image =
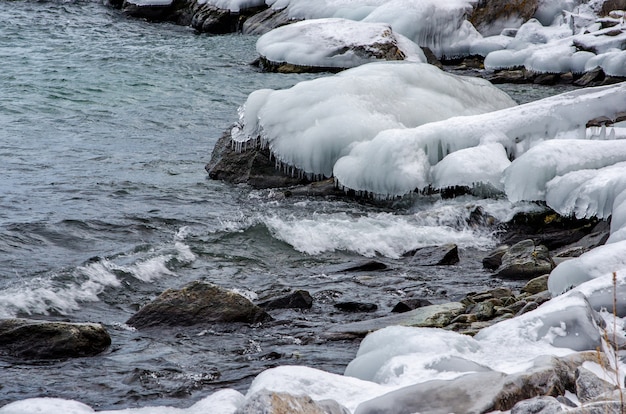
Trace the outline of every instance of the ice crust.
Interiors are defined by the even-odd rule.
[[[450,75],[429,64],[380,62],[364,65],[343,72],[337,75],[299,83],[287,90],[260,90],[252,93],[240,111],[239,125],[232,130],[233,140],[240,146],[260,138],[263,144],[268,146],[278,161],[310,174],[331,177],[337,159],[349,153],[357,142],[370,140],[381,131],[393,128],[409,128],[458,115],[478,114],[516,105],[507,95],[484,80]]]
[[[217,8],[230,11],[234,13],[240,12],[242,10],[259,7],[265,6],[265,0],[198,0],[197,4],[209,4]]]
[[[376,58],[359,54],[354,52],[354,47],[375,50],[371,45],[398,45],[406,60],[416,62],[427,62],[423,52],[414,42],[399,34],[394,33],[389,25],[384,23],[366,23],[337,18],[306,20],[277,28],[260,37],[256,45],[258,53],[273,62],[286,62],[298,65],[307,66],[337,68],[350,68],[374,61]]]

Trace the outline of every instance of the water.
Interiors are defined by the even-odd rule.
[[[158,405],[185,407],[219,389],[229,387],[245,392],[254,376],[266,368],[282,364],[304,364],[340,374],[354,356],[358,343],[350,341],[327,342],[319,335],[330,325],[386,314],[401,297],[426,297],[438,303],[460,298],[465,293],[503,284],[481,269],[480,256],[496,243],[491,229],[470,228],[465,220],[478,204],[503,220],[513,214],[507,202],[495,200],[416,198],[383,207],[342,200],[283,198],[279,191],[256,191],[209,180],[203,168],[218,137],[236,119],[236,110],[250,92],[262,88],[284,88],[314,75],[261,74],[248,64],[255,58],[254,36],[198,36],[188,28],[129,19],[98,2],[86,1],[0,1],[0,312],[0,316],[104,323],[112,336],[113,346],[100,356],[63,361],[26,362],[0,359],[0,406],[24,398],[44,396],[76,399],[98,409]],[[138,308],[168,288],[176,288],[200,278],[260,300],[299,288],[311,291],[316,305],[308,312],[289,310],[273,312],[276,323],[264,326],[206,326],[136,331],[123,324]],[[400,254],[415,247],[451,242],[461,246],[461,265],[443,268],[417,268]],[[376,303],[380,310],[368,316],[338,312],[332,304],[351,300]],[[370,257],[385,262],[391,269],[386,272],[349,274],[340,269]],[[521,101],[538,92],[511,90]]]

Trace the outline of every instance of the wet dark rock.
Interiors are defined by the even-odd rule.
[[[262,56],[254,62],[254,66],[258,67],[262,70],[266,72],[289,74],[316,73],[324,73],[322,72],[337,73],[347,69],[340,67],[314,66],[308,65],[300,65],[287,62],[273,62]]]
[[[546,290],[526,297],[527,302],[534,302],[540,305],[552,299],[552,297],[549,291]]]
[[[382,270],[385,270],[389,267],[384,263],[372,260],[367,262],[349,267],[340,271],[345,272],[362,272]]]
[[[520,22],[525,22],[533,17],[538,7],[539,0],[479,0],[475,6],[468,19],[483,36],[497,35],[505,27],[504,25],[512,20],[516,20]]]
[[[618,122],[626,121],[626,112],[619,112],[614,118],[610,118],[605,116],[598,117],[588,121],[586,124],[586,128],[593,127],[599,127],[603,126],[612,125]]]
[[[111,339],[105,328],[101,324],[85,323],[76,323],[45,321],[25,319],[5,319],[0,321],[0,354],[19,358],[36,359],[59,359],[94,356],[104,351],[111,343]]]
[[[403,256],[412,256],[410,263],[414,265],[423,266],[452,265],[459,262],[458,249],[457,244],[447,244],[440,246],[432,246],[420,248],[407,253]]]
[[[488,214],[486,214],[483,208],[479,206],[472,210],[469,217],[467,221],[468,225],[472,227],[481,227],[494,225],[496,223],[496,219],[492,216]]]
[[[611,392],[616,389],[616,386],[600,378],[595,374],[582,366],[577,368],[575,378],[576,390],[576,394],[579,400],[584,403],[594,400],[603,395]]]
[[[549,273],[544,275],[540,276],[530,280],[526,284],[521,290],[522,293],[527,293],[531,295],[539,293],[547,290],[548,289],[547,285],[549,276]]]
[[[270,320],[271,318],[265,311],[251,302],[245,297],[212,284],[200,281],[195,281],[178,290],[174,289],[169,289],[165,291],[157,298],[142,308],[127,321],[128,325],[138,328],[157,326],[189,326],[197,324],[207,324],[220,322],[225,323],[233,322],[256,323]]]
[[[334,304],[334,307],[344,312],[358,313],[361,312],[373,312],[377,310],[378,306],[372,303],[366,303],[354,302],[342,302]]]
[[[530,279],[550,272],[554,267],[554,263],[551,258],[548,249],[542,245],[537,245],[531,240],[526,240],[513,245],[502,257],[502,263],[494,276],[501,278],[516,279]]]
[[[269,8],[256,14],[247,19],[243,24],[241,29],[243,34],[254,35],[262,35],[278,27],[292,23],[299,20],[290,19],[285,9],[280,10],[276,10],[272,8]]]
[[[545,74],[538,74],[534,77],[533,82],[534,84],[543,85],[554,85],[559,82],[561,78],[559,74],[553,74],[547,73]]]
[[[533,310],[537,309],[540,306],[535,302],[530,301],[532,302],[528,302],[516,313],[516,317],[517,316],[524,314]]]
[[[256,393],[249,397],[244,404],[235,411],[235,414],[337,414],[350,414],[349,410],[333,400],[314,401],[311,397],[303,395],[294,395],[286,393],[264,390]]]
[[[276,169],[275,164],[270,155],[269,148],[262,149],[255,146],[238,152],[233,148],[230,132],[226,132],[216,143],[209,162],[205,167],[211,179],[220,180],[236,184],[245,183],[255,188],[267,188],[288,187],[308,183],[305,179],[289,176]]]
[[[511,414],[554,414],[563,412],[560,402],[556,398],[549,396],[539,396],[530,399],[518,402],[511,410]]]
[[[399,302],[395,305],[391,312],[396,313],[401,313],[409,311],[420,308],[426,306],[433,305],[433,303],[426,299],[420,298],[414,298],[410,299],[406,299]]]
[[[602,84],[606,77],[606,75],[601,67],[597,67],[588,71],[583,75],[579,78],[573,82],[574,85],[584,87],[597,86]]]
[[[313,299],[308,291],[302,290],[296,290],[296,291],[284,296],[259,303],[258,306],[266,310],[279,309],[310,309],[313,303]]]
[[[485,257],[483,258],[482,263],[484,268],[491,270],[496,270],[501,265],[502,261],[502,256],[509,250],[510,246],[508,245],[501,245],[492,251]]]
[[[528,83],[532,78],[525,69],[509,69],[505,70],[500,70],[492,74],[485,76],[491,83],[496,84],[510,83],[513,84],[521,84]]]
[[[433,53],[431,49],[427,47],[422,47],[422,50],[427,60],[427,63],[435,66],[443,70],[444,66],[434,53]]]

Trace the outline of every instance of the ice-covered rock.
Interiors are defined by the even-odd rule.
[[[259,38],[256,45],[258,52],[261,56],[263,67],[270,70],[285,71],[284,67],[290,67],[292,71],[317,70],[333,70],[349,68],[378,60],[405,60],[417,62],[426,62],[426,57],[417,45],[402,35],[394,33],[389,25],[384,23],[368,23],[336,18],[301,21],[274,29]]]
[[[431,167],[439,163],[446,156],[457,151],[485,144],[499,143],[503,145],[509,157],[517,159],[539,142],[553,139],[569,137],[580,138],[584,133],[587,121],[603,115],[615,119],[620,112],[626,110],[626,83],[618,85],[575,91],[518,106],[480,115],[450,118],[444,121],[428,123],[415,128],[384,130],[373,139],[350,146],[350,153],[338,159],[334,167],[334,175],[342,185],[349,188],[381,194],[400,195],[429,186],[431,182]],[[614,148],[621,155],[625,147],[619,143],[594,141],[590,145],[600,144],[597,151],[592,148],[591,161],[585,161],[582,155],[574,160],[565,157],[561,161],[542,166],[541,157],[548,159],[553,156],[537,150],[527,160],[536,159],[530,168],[520,168],[526,162],[517,160],[504,171],[506,192],[511,200],[526,199],[528,192],[541,199],[544,183],[555,176],[554,169],[559,165],[565,166],[580,161],[599,167],[610,164],[608,160],[603,160],[600,152]],[[562,141],[560,146],[557,142],[548,147],[567,155],[567,146],[573,141]],[[474,171],[473,162],[483,163],[479,158],[473,155],[464,158],[467,170]],[[443,177],[439,173],[436,178],[443,182],[465,181],[463,176]],[[618,163],[620,155],[609,154],[608,158]],[[586,144],[576,144],[577,149]]]
[[[287,90],[261,90],[251,93],[240,112],[240,122],[231,135],[241,147],[247,142],[256,142],[259,137],[263,144],[268,146],[278,161],[310,174],[331,176],[337,159],[346,154],[359,142],[369,140],[381,131],[393,128],[409,128],[458,115],[476,114],[513,106],[514,102],[505,94],[485,81],[479,79],[460,77],[447,74],[431,65],[414,63],[372,63],[351,69],[334,76],[302,82]],[[386,168],[374,168],[372,172],[386,174]],[[387,179],[381,175],[378,179]]]

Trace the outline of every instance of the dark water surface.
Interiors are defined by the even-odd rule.
[[[232,387],[244,392],[255,374],[277,364],[304,364],[340,374],[355,354],[358,343],[350,341],[327,342],[319,335],[332,324],[385,315],[400,298],[414,296],[442,302],[460,298],[464,293],[502,284],[480,268],[481,254],[496,243],[490,229],[468,227],[466,220],[477,204],[503,219],[513,214],[507,202],[494,200],[417,198],[389,208],[342,200],[283,199],[278,191],[257,191],[208,180],[203,168],[218,136],[236,120],[237,109],[256,88],[284,88],[311,76],[261,74],[247,64],[255,58],[255,38],[241,35],[199,36],[188,28],[131,20],[95,1],[0,1],[0,317],[18,317],[104,323],[112,336],[113,346],[98,358],[26,363],[0,358],[0,405],[30,397],[49,396],[78,400],[97,409],[156,405],[187,406],[221,388]],[[259,300],[300,288],[310,291],[316,301],[311,311],[273,311],[276,322],[265,326],[222,326],[136,331],[123,324],[137,309],[163,291],[201,278]],[[461,246],[461,264],[444,268],[418,268],[399,256],[414,247],[452,242]],[[385,272],[350,274],[340,269],[375,256],[391,268]],[[379,310],[371,314],[347,314],[334,309],[333,303],[352,300],[378,304]],[[524,100],[537,93],[534,88],[528,92],[511,90]]]

